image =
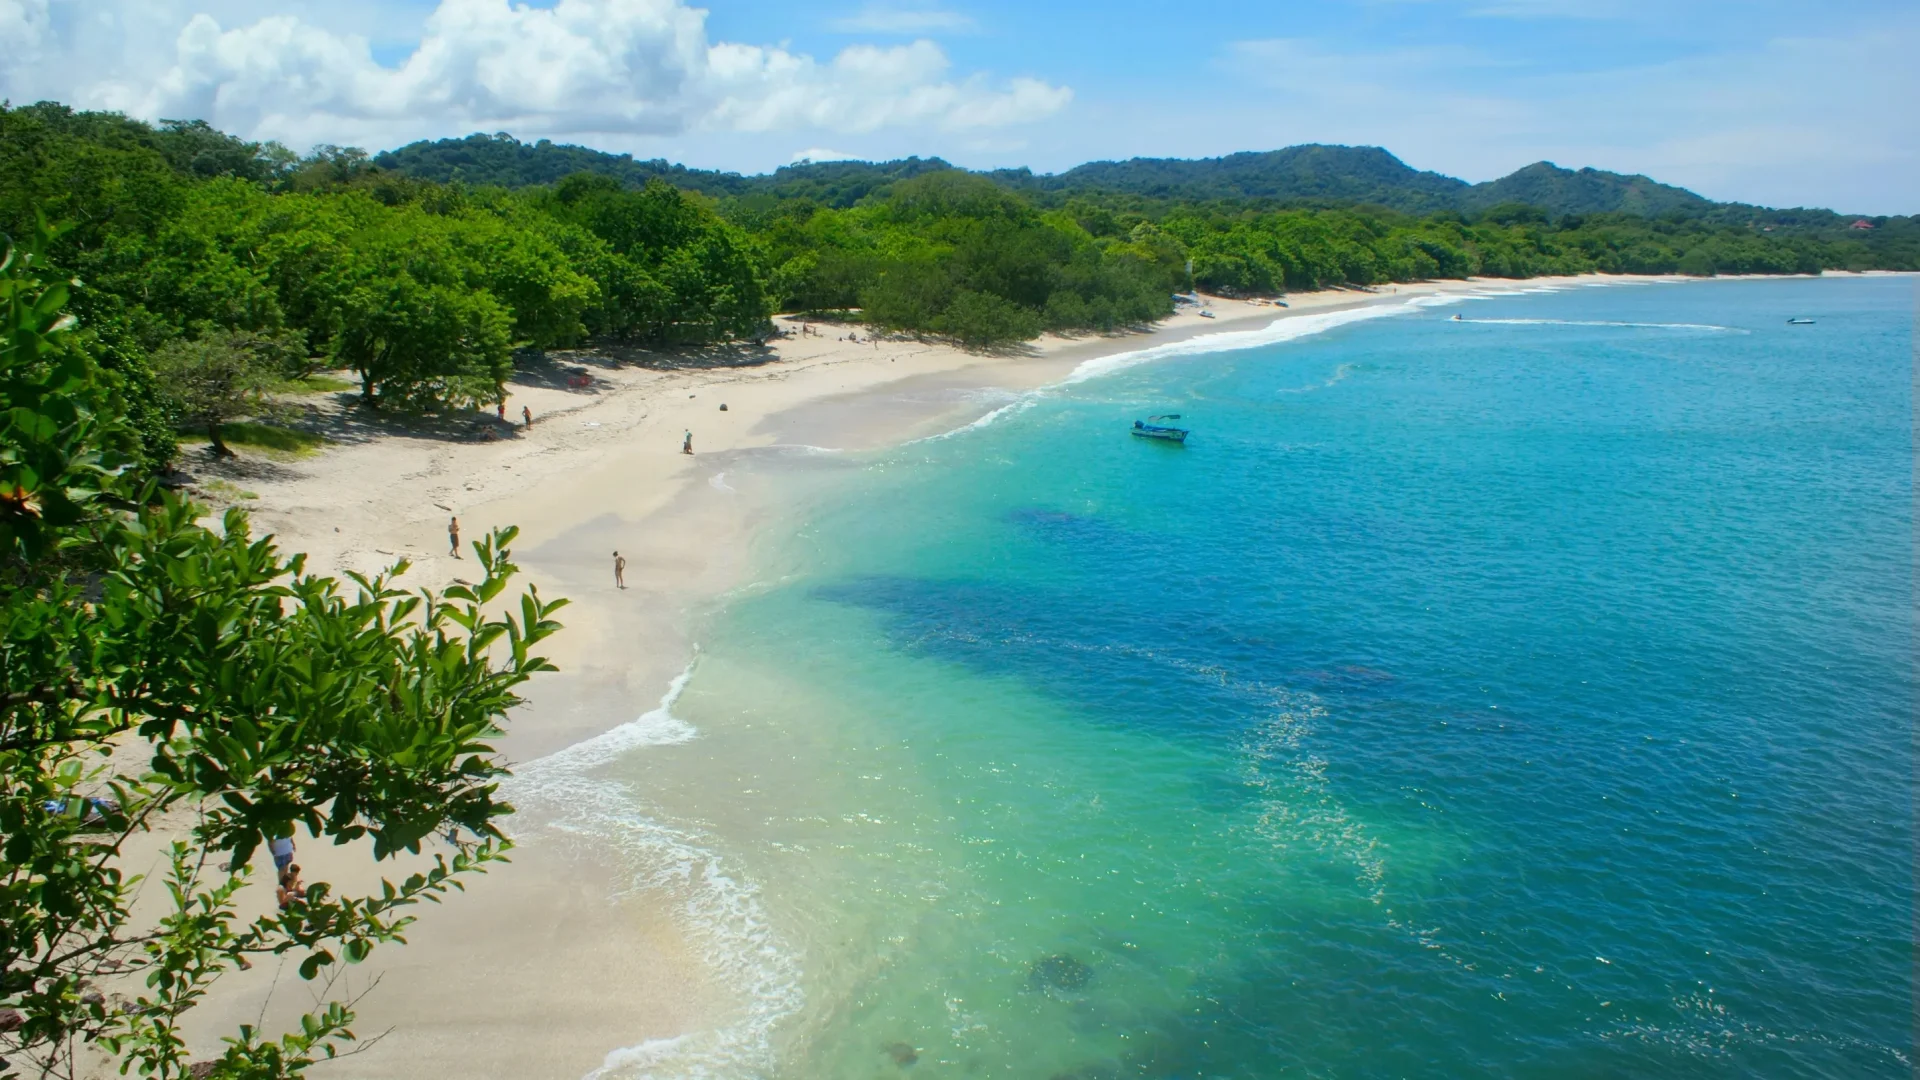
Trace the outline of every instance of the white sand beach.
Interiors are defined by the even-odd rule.
[[[496,526],[519,525],[515,553],[529,583],[572,600],[550,654],[563,672],[537,680],[499,748],[512,762],[532,762],[649,712],[690,658],[693,615],[738,584],[750,564],[752,535],[772,511],[751,495],[717,499],[730,455],[804,446],[832,451],[880,447],[969,424],[1015,393],[1059,382],[1090,359],[1357,305],[1400,304],[1421,295],[1568,285],[1595,279],[1440,282],[1289,296],[1289,308],[1210,297],[1205,318],[1188,308],[1148,333],[1043,341],[989,356],[929,342],[870,338],[865,328],[777,319],[786,334],[765,347],[654,356],[642,367],[591,349],[564,354],[515,378],[504,424],[477,412],[429,430],[367,428],[345,393],[318,421],[337,441],[310,457],[191,469],[245,491],[256,532],[275,534],[283,550],[307,552],[313,572],[376,571],[404,557],[414,563],[403,584],[442,586],[474,567],[448,554],[447,519],[457,514],[467,541]],[[424,908],[405,948],[383,948],[344,975],[331,996],[361,994],[356,1032],[377,1044],[323,1070],[336,1077],[577,1078],[595,1071],[611,1049],[698,1032],[725,1003],[678,912],[620,878],[616,867],[514,822],[523,842],[512,858],[444,905]],[[220,1036],[247,1022],[277,1031],[316,999],[292,969],[263,964],[226,977],[190,1020],[196,1057],[215,1056]],[[379,877],[361,852],[301,849],[306,879],[366,888]],[[613,588],[612,549],[625,555],[627,590]],[[530,429],[517,423],[523,406],[535,417]],[[679,452],[689,430],[695,453]]]

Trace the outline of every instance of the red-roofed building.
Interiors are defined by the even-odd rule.
[[[1850,228],[1857,230],[1870,230],[1876,227],[1872,223],[1864,219],[1859,219],[1852,223]]]

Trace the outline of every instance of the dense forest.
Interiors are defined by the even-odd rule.
[[[1782,210],[1735,203],[1716,203],[1693,192],[1650,179],[1589,168],[1570,170],[1540,161],[1499,179],[1475,184],[1433,172],[1415,170],[1381,147],[1309,145],[1205,159],[1137,159],[1088,163],[1055,175],[1037,175],[1026,169],[1004,169],[978,173],[1049,208],[1079,195],[1127,195],[1182,202],[1237,201],[1255,209],[1379,207],[1416,215],[1448,210],[1474,214],[1508,203],[1526,203],[1556,218],[1569,214],[1624,213],[1653,218],[1706,218],[1716,223],[1778,230],[1845,229],[1862,216],[1806,207]],[[503,133],[414,143],[374,158],[381,167],[425,179],[516,187],[546,183],[575,171],[597,171],[636,185],[655,177],[718,197],[768,194],[781,198],[803,196],[841,209],[898,180],[954,167],[938,159],[911,158],[887,162],[802,162],[759,176],[695,169],[545,141],[527,145]],[[1878,227],[1911,225],[1912,218],[1865,216]]]
[[[423,411],[498,401],[515,352],[599,340],[670,346],[761,337],[773,311],[836,313],[888,331],[942,335],[974,346],[1024,340],[1045,330],[1094,331],[1143,324],[1168,313],[1178,290],[1247,295],[1476,275],[1512,277],[1581,272],[1776,273],[1920,266],[1920,222],[1878,217],[1866,231],[1827,211],[1766,211],[1722,205],[1636,177],[1532,167],[1494,184],[1561,205],[1664,207],[1649,217],[1617,209],[1568,211],[1511,201],[1409,211],[1386,206],[1400,171],[1415,176],[1413,203],[1485,188],[1410,170],[1383,151],[1320,147],[1199,162],[1102,163],[1056,177],[959,171],[937,160],[805,164],[747,178],[492,135],[415,145],[374,157],[354,148],[322,147],[306,156],[232,137],[199,122],[144,122],[43,103],[0,110],[0,231],[27,237],[42,219],[64,228],[48,253],[59,272],[81,281],[74,308],[105,370],[121,382],[152,459],[164,461],[181,424],[204,425],[217,449],[220,420],[273,384],[327,368],[353,371],[368,406]],[[1248,171],[1268,167],[1265,194],[1250,194]],[[1358,184],[1370,198],[1339,200]]]

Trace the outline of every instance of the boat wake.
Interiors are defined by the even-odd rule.
[[[725,1025],[668,1039],[655,1039],[612,1050],[584,1080],[764,1075],[774,1064],[773,1028],[801,1005],[798,965],[768,923],[755,886],[731,876],[724,860],[697,832],[664,824],[646,815],[622,785],[597,773],[622,755],[644,747],[682,744],[699,734],[671,711],[693,674],[697,659],[673,680],[657,708],[606,733],[521,766],[502,787],[502,793],[522,808],[538,808],[547,823],[540,827],[591,851],[598,862],[612,861],[616,879],[626,883],[626,894],[663,893],[673,897],[675,919],[714,977],[734,992],[741,1006]]]

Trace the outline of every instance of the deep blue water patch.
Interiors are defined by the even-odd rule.
[[[822,554],[805,596],[874,613],[881,647],[937,679],[1017,685],[1088,731],[1142,731],[1180,746],[1161,776],[1129,775],[1111,798],[1165,797],[1137,820],[1080,822],[1074,835],[1112,864],[1026,856],[1020,867],[1097,908],[1136,844],[1153,873],[1204,877],[1193,890],[1162,894],[1139,868],[1153,910],[1231,940],[1233,948],[1157,955],[1166,983],[1192,986],[1176,1009],[1104,997],[1137,959],[1120,947],[1085,954],[1096,971],[1074,1022],[1131,1036],[1063,1076],[1897,1077],[1911,1074],[1912,284],[1901,279],[1703,283],[1506,297],[1368,322],[1269,348],[1167,360],[1082,384],[983,429],[904,452],[875,485],[817,521]],[[1061,824],[995,804],[955,814],[980,868]],[[1180,454],[1138,444],[1126,426],[1149,411],[1191,414],[1195,438]],[[978,766],[917,729],[929,773],[961,790]],[[981,886],[980,927],[1021,902]],[[996,763],[1023,751],[1013,736],[1004,747],[967,745]]]

